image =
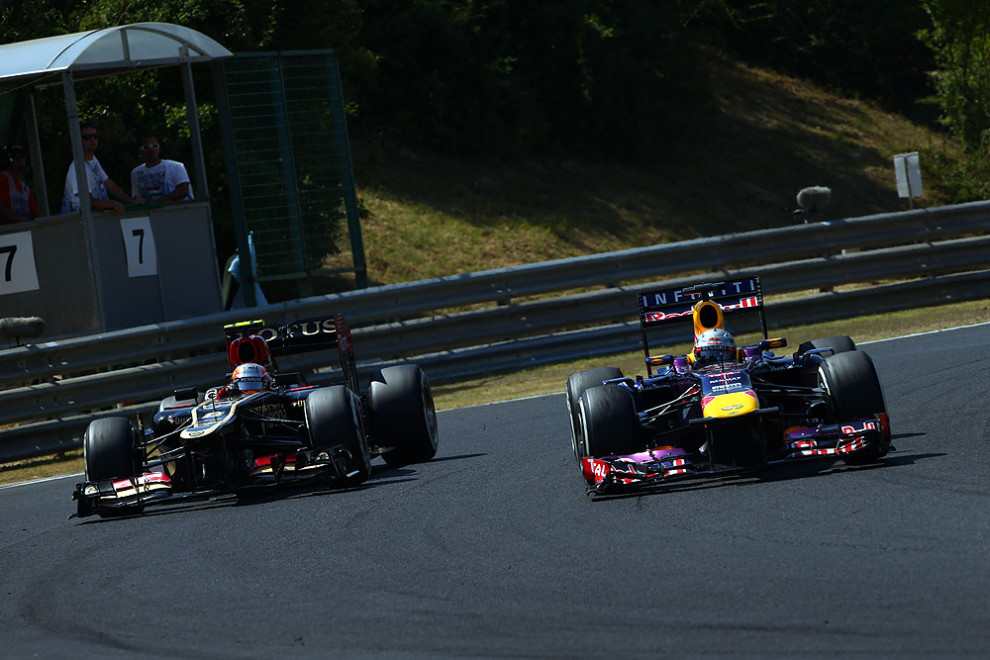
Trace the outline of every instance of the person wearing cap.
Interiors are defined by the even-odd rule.
[[[30,221],[38,217],[40,213],[33,194],[23,179],[24,173],[26,169],[27,155],[26,149],[20,145],[13,145],[7,149],[8,166],[0,175],[0,225]]]
[[[162,202],[184,201],[193,199],[189,177],[185,167],[181,162],[161,158],[161,143],[154,134],[149,133],[142,136],[138,144],[138,153],[144,162],[133,169],[131,173],[131,195],[136,198],[142,198],[149,201]]]
[[[95,155],[95,151],[99,143],[99,134],[94,125],[88,123],[80,125],[83,145],[84,161],[92,210],[111,210],[120,214],[125,211],[124,203],[143,204],[145,200],[131,198],[107,175]],[[77,178],[73,163],[69,167],[66,177],[61,209],[61,213],[77,212],[80,208],[79,192],[77,186]]]

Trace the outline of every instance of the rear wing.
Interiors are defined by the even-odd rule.
[[[356,365],[350,329],[341,313],[330,317],[321,317],[302,320],[282,325],[270,325],[261,320],[242,321],[224,326],[224,331],[229,361],[231,369],[245,362],[266,363],[277,371],[273,358],[321,350],[336,350],[343,374],[355,392],[359,391]]]
[[[643,345],[648,364],[650,356],[648,340],[648,329],[692,319],[695,306],[699,301],[708,300],[715,302],[725,314],[747,311],[755,311],[759,313],[762,331],[765,339],[768,335],[765,317],[763,312],[764,306],[762,290],[759,276],[723,282],[703,283],[679,288],[645,291],[637,293]]]

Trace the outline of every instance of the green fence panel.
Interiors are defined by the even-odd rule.
[[[223,62],[226,134],[226,157],[233,160],[231,190],[240,195],[240,203],[233,206],[239,231],[252,234],[258,262],[257,280],[261,281],[296,280],[301,296],[310,295],[312,277],[353,272],[357,288],[367,286],[366,272],[342,90],[337,61],[333,51],[301,51],[297,52],[240,54]]]

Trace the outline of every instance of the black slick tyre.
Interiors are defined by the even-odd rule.
[[[588,455],[588,450],[585,444],[579,414],[579,402],[582,394],[590,388],[601,386],[604,381],[622,377],[622,371],[615,367],[606,367],[580,371],[570,375],[567,381],[565,390],[567,411],[570,424],[572,451],[576,460],[580,462],[582,458]]]
[[[109,417],[94,420],[87,426],[83,441],[85,474],[86,482],[130,478],[137,476],[135,453],[137,431],[129,419],[121,417]]]
[[[880,413],[886,413],[886,406],[882,388],[874,363],[868,355],[861,351],[851,351],[827,357],[819,368],[820,384],[826,392],[834,423],[842,423],[875,416]],[[886,454],[889,449],[889,441],[883,440],[870,450],[845,459],[846,463],[859,463],[872,461]]]
[[[370,455],[359,398],[348,388],[340,384],[323,389],[315,390],[307,397],[304,410],[308,429],[310,447],[314,449],[342,445],[352,457],[348,467],[353,474],[345,480],[347,485],[356,486],[366,481],[371,474]]]
[[[640,427],[633,396],[625,387],[609,385],[588,388],[581,396],[579,403],[579,416],[584,445],[587,449],[587,455],[597,458],[610,455],[626,455],[634,453],[642,448],[639,441]]]
[[[436,411],[429,382],[424,371],[418,365],[400,365],[381,369],[372,377],[368,394],[368,400],[375,439],[378,445],[390,448],[381,455],[388,465],[396,467],[429,461],[435,456],[438,446],[438,431]]]
[[[855,342],[848,336],[831,336],[829,337],[813,339],[800,344],[797,353],[800,355],[810,350],[830,347],[834,350],[834,354],[844,353],[856,350]]]

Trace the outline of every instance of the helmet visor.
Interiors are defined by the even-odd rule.
[[[242,391],[256,391],[265,389],[264,381],[260,378],[248,378],[238,380],[237,387]]]

